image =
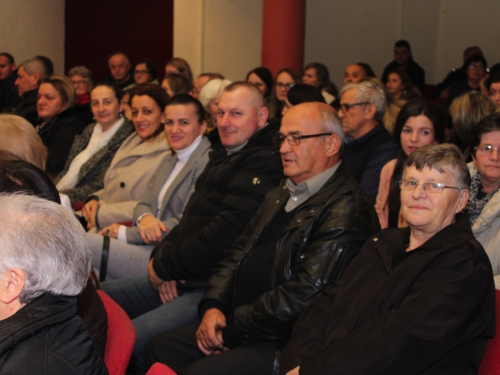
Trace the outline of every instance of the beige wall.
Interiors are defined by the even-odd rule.
[[[244,79],[248,71],[260,65],[262,30],[262,0],[174,0],[174,56],[184,58],[189,61],[195,75],[205,72],[220,72],[233,81]]]
[[[17,63],[21,62],[25,59],[38,55],[44,55],[52,59],[54,63],[56,73],[62,73],[64,66],[64,29],[65,4],[64,0],[0,0],[0,52],[4,51],[12,54],[15,58]]]

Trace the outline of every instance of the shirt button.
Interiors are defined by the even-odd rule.
[[[377,242],[378,240],[378,238],[376,237],[372,239],[374,240],[372,241]]]

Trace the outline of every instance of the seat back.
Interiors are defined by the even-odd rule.
[[[500,375],[500,291],[495,289],[496,303],[495,301],[496,317],[496,330],[495,335],[492,339],[488,340],[487,346],[481,363],[479,368],[478,375]]]
[[[104,361],[108,369],[110,375],[125,375],[135,342],[136,338],[136,333],[135,328],[131,320],[123,309],[108,295],[102,290],[97,291],[103,302],[108,316],[107,340],[105,350]]]
[[[177,374],[166,365],[159,362],[156,362],[149,370],[146,374],[147,375],[175,375]]]

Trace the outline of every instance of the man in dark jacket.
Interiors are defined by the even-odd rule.
[[[4,52],[0,53],[0,113],[5,111],[12,113],[18,100],[18,93],[17,88],[14,84],[17,78],[17,73],[16,66],[14,58],[11,54]]]
[[[303,103],[292,108],[284,117],[276,143],[281,145],[280,151],[285,174],[289,178],[269,193],[244,233],[226,254],[224,259],[214,271],[199,307],[201,322],[156,336],[147,346],[145,358],[149,365],[157,361],[164,362],[177,372],[187,371],[191,374],[237,374],[243,367],[247,373],[272,374],[277,368],[278,359],[275,355],[284,345],[292,330],[293,325],[310,299],[324,290],[326,286],[337,284],[345,267],[357,254],[368,237],[380,229],[372,204],[340,160],[343,135],[340,121],[331,107],[320,103]]]
[[[77,296],[85,287],[90,271],[90,254],[82,227],[72,214],[62,206],[48,200],[26,195],[0,196],[0,221],[2,229],[0,236],[1,247],[0,252],[0,374],[108,374],[106,367],[81,318],[76,315],[77,307]]]
[[[219,101],[217,129],[224,147],[220,152],[212,151],[208,165],[195,183],[195,191],[189,200],[180,221],[153,250],[147,277],[103,283],[102,288],[125,309],[133,320],[137,333],[137,339],[132,358],[130,370],[142,371],[143,348],[154,335],[197,321],[197,305],[207,284],[210,272],[222,258],[224,253],[241,233],[257,210],[266,193],[277,186],[282,176],[282,167],[277,153],[272,150],[272,138],[278,131],[278,125],[274,122],[267,123],[268,112],[261,93],[254,85],[244,82],[235,82],[224,90]],[[151,235],[145,232],[143,238]]]

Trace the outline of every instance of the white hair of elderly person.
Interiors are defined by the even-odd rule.
[[[52,374],[77,373],[108,374],[105,366],[81,318],[76,315],[76,297],[85,287],[90,271],[91,256],[82,226],[68,210],[60,205],[42,198],[21,194],[0,194],[0,373]]]

